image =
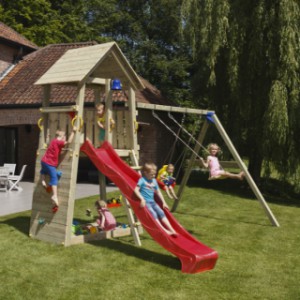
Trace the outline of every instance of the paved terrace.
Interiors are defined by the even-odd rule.
[[[8,192],[4,192],[0,191],[0,216],[3,216],[24,211],[31,210],[32,206],[32,199],[34,187],[34,183],[30,182],[20,182],[20,186],[24,189],[21,191],[15,191],[15,190]],[[77,183],[76,188],[76,193],[75,200],[82,198],[99,194],[99,184],[89,184]],[[107,192],[113,191],[119,189],[113,185],[107,185]]]

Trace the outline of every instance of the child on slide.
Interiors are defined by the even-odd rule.
[[[157,168],[154,163],[145,163],[143,167],[142,166],[142,171],[143,177],[140,178],[134,191],[136,195],[141,201],[140,206],[145,207],[146,206],[152,215],[159,225],[167,234],[177,238],[177,234],[167,218],[164,212],[155,201],[154,197],[154,193],[157,192],[159,196],[162,200],[164,209],[168,207],[159,189],[157,182],[155,178]]]

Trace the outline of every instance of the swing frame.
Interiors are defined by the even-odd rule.
[[[270,221],[272,225],[278,227],[280,226],[276,218],[272,212],[262,194],[253,179],[230,139],[217,116],[214,111],[195,109],[176,107],[166,106],[153,104],[137,103],[137,108],[149,109],[153,111],[153,117],[157,114],[154,113],[155,110],[159,111],[174,112],[188,114],[188,113],[206,117],[199,134],[197,140],[198,141],[195,146],[192,150],[192,154],[180,185],[177,195],[178,199],[174,201],[171,211],[175,212],[178,206],[183,194],[183,192],[189,178],[195,160],[198,155],[206,134],[208,128],[210,123],[214,124],[219,133],[227,146],[236,163],[237,163],[239,167],[245,174],[245,178],[256,197],[260,203]],[[175,135],[177,134],[166,124],[159,118],[157,119],[170,131]],[[177,138],[187,146],[187,144],[179,137]]]

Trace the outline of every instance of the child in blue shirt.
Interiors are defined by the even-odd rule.
[[[147,207],[154,218],[165,232],[170,235],[175,237],[178,235],[174,229],[167,218],[164,212],[154,200],[154,193],[157,192],[163,203],[163,208],[169,208],[165,201],[160,191],[155,177],[157,169],[156,165],[152,163],[145,163],[142,170],[143,177],[140,178],[135,189],[135,193],[141,201],[140,207],[143,207],[147,206]]]

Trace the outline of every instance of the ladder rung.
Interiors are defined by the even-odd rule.
[[[143,167],[139,166],[131,166],[132,169],[137,170],[139,170]]]

